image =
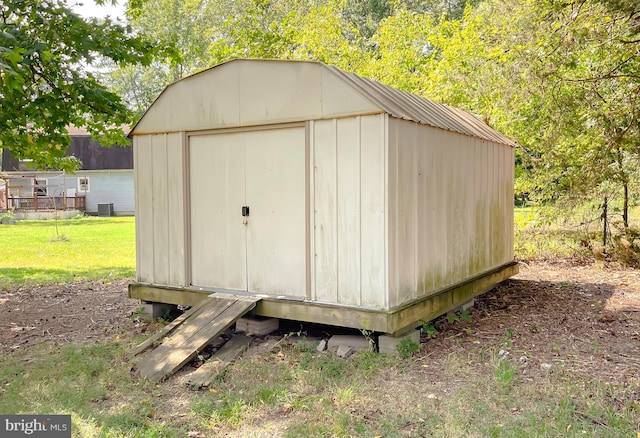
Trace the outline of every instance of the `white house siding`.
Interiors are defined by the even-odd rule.
[[[18,197],[33,197],[33,178],[47,179],[47,195],[51,197],[63,197],[65,190],[69,196],[73,193],[86,197],[86,212],[94,214],[98,212],[98,204],[107,203],[113,204],[115,215],[129,215],[134,214],[135,206],[134,179],[133,170],[98,170],[94,171],[79,171],[75,174],[71,174],[59,172],[48,172],[26,173],[24,177],[12,177],[10,183],[10,195]],[[79,177],[88,177],[90,182],[90,190],[86,193],[78,190],[78,181]]]
[[[377,308],[387,308],[386,291],[385,240],[385,125],[386,115],[375,115],[311,122],[311,147],[313,174],[312,182],[313,236],[312,298],[317,301]]]
[[[428,295],[442,288],[490,270],[513,260],[513,147],[389,117],[389,304],[391,308]]]
[[[114,214],[119,215],[134,214],[135,208],[134,179],[133,170],[126,171],[101,171],[79,172],[71,178],[67,177],[67,188],[72,188],[76,189],[76,194],[83,194],[78,191],[78,177],[88,177],[90,184],[90,191],[86,193],[86,209],[88,213],[98,213],[98,204],[108,203],[113,204]]]
[[[136,203],[137,253],[137,281],[164,285],[187,286],[187,278],[185,272],[187,254],[185,250],[185,197],[183,135],[179,133],[137,136],[134,139],[134,161],[137,195]]]

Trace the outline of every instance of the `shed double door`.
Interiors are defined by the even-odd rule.
[[[292,296],[306,296],[306,236],[305,131],[303,127],[287,128],[191,136],[189,142],[191,284],[197,286]]]

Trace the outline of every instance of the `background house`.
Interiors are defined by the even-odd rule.
[[[129,215],[134,213],[134,184],[132,147],[104,147],[92,139],[87,131],[73,127],[68,130],[72,139],[66,155],[77,157],[82,162],[81,167],[74,175],[60,171],[36,171],[30,168],[28,161],[21,161],[12,156],[8,150],[3,150],[2,169],[1,175],[6,184],[5,198],[6,208],[15,212],[43,212],[55,210],[76,210],[85,211],[90,214],[102,214]]]
[[[132,130],[136,176],[137,284],[130,285],[130,296],[145,300],[189,305],[219,291],[258,294],[262,299],[253,312],[259,315],[332,324],[396,333],[450,310],[517,272],[513,257],[513,142],[470,114],[316,62],[257,60],[233,60],[169,85]]]

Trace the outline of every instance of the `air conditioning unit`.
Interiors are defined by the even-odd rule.
[[[109,217],[114,215],[114,212],[113,203],[105,203],[103,204],[97,204],[98,210],[98,216],[103,217]]]

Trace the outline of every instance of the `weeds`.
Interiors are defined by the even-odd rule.
[[[429,339],[431,339],[435,338],[437,334],[437,330],[432,320],[424,323],[421,329],[422,333]]]
[[[411,357],[416,352],[420,349],[420,344],[414,342],[410,339],[407,338],[402,340],[396,347],[399,353],[400,357],[405,358],[405,359]]]
[[[495,365],[494,373],[493,373],[497,384],[504,389],[508,389],[512,386],[516,372],[516,368],[507,358],[503,357],[498,359]]]

